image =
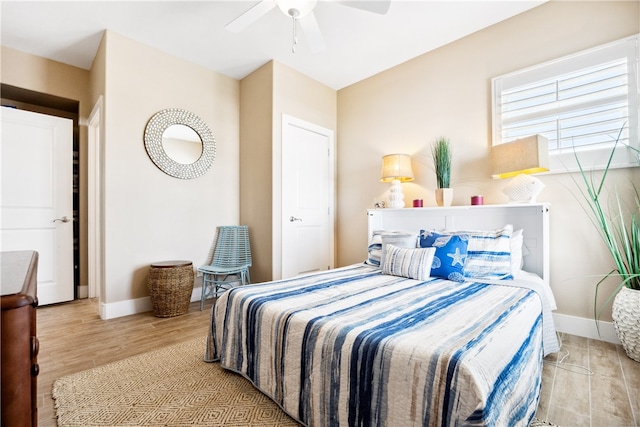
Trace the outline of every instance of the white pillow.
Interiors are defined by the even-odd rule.
[[[518,229],[513,232],[510,239],[511,261],[511,272],[514,277],[522,268],[524,263],[523,252],[523,229]]]
[[[373,230],[371,242],[368,246],[367,250],[368,252],[368,256],[364,263],[376,267],[380,267],[383,254],[383,247],[382,240],[383,236],[403,236],[405,237],[414,235],[406,232],[390,230]]]
[[[390,244],[386,246],[385,256],[382,263],[382,273],[385,274],[419,280],[427,280],[430,276],[431,267],[436,248],[402,248]]]
[[[417,235],[411,234],[401,234],[400,233],[396,234],[382,235],[381,254],[381,267],[384,262],[385,258],[387,245],[391,244],[392,245],[403,248],[417,248]]]

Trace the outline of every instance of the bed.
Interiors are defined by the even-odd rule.
[[[542,204],[428,209],[390,209],[369,211],[369,242],[367,262],[284,280],[233,288],[221,296],[213,307],[205,361],[219,361],[224,368],[240,373],[302,424],[310,426],[356,425],[361,426],[528,425],[534,416],[539,399],[543,356],[559,350],[551,313],[556,306],[548,285],[548,205]],[[454,252],[430,243],[432,237],[458,244],[468,238],[467,255],[483,253],[492,269],[490,274],[473,275],[474,268],[465,260],[470,276],[434,275],[435,260]],[[513,232],[521,230],[523,256],[516,269],[513,263]],[[385,253],[379,255],[380,267],[372,261],[379,237],[383,237]],[[505,250],[479,251],[477,245],[500,245]],[[498,271],[509,261],[509,274]]]

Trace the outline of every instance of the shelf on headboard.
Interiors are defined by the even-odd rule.
[[[416,208],[394,209],[368,209],[368,241],[371,242],[372,235],[374,230],[393,230],[419,233],[420,229],[453,230],[491,230],[503,227],[506,224],[513,224],[514,230],[523,229],[524,244],[528,253],[524,258],[524,270],[538,274],[545,282],[549,282],[549,219],[550,204],[544,203],[516,204]]]

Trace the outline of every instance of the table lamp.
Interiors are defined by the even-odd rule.
[[[498,145],[492,147],[491,155],[492,165],[492,177],[498,179],[513,178],[502,191],[509,197],[511,202],[525,202],[534,203],[537,197],[545,186],[539,178],[529,175],[549,171],[548,148],[548,139],[538,134]]]
[[[383,160],[381,176],[381,182],[392,182],[389,196],[390,208],[404,208],[404,196],[402,191],[401,182],[405,182],[414,180],[413,170],[411,164],[411,157],[406,154],[391,154],[383,156]]]

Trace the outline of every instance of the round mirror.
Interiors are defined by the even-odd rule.
[[[202,154],[202,142],[198,134],[192,128],[179,124],[169,126],[163,133],[162,138],[162,146],[167,155],[173,160],[182,164],[191,164],[198,160]]]
[[[150,120],[146,127],[144,137],[145,147],[149,156],[156,166],[169,175],[180,179],[191,179],[203,175],[210,167],[215,159],[216,149],[214,137],[205,122],[197,116],[187,111],[179,109],[166,109],[155,114]]]

